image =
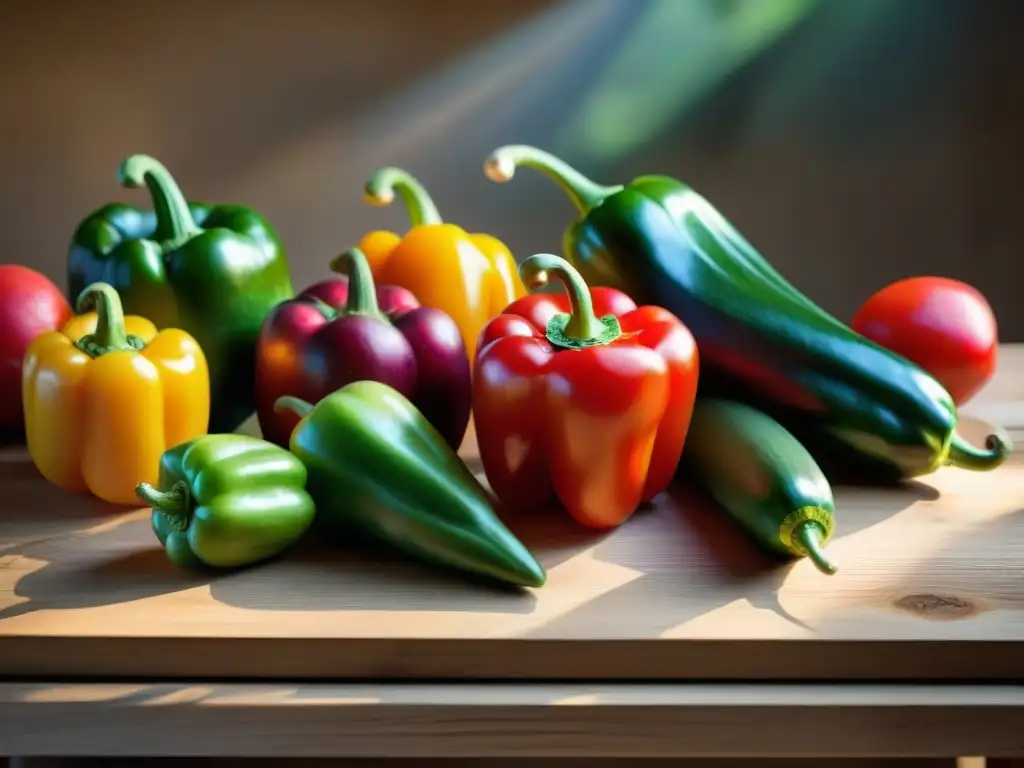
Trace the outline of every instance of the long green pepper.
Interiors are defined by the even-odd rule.
[[[317,506],[318,522],[342,539],[354,531],[367,534],[425,562],[469,572],[519,586],[539,587],[545,583],[545,571],[523,544],[499,521],[486,491],[455,452],[410,401],[391,387],[374,381],[358,381],[342,388],[313,405],[293,397],[278,398],[275,408],[294,412],[302,417],[291,436],[290,449],[308,469],[308,489]]]
[[[973,446],[956,433],[958,413],[951,397],[935,379],[906,359],[871,342],[828,314],[788,282],[709,202],[686,184],[665,175],[645,175],[621,185],[600,185],[551,154],[527,145],[509,145],[493,151],[484,168],[489,177],[500,183],[512,179],[518,166],[530,166],[557,182],[581,213],[564,234],[564,254],[590,284],[614,287],[627,292],[638,303],[665,307],[683,321],[695,337],[701,354],[699,395],[741,401],[773,416],[818,456],[832,456],[874,479],[893,480],[927,474],[946,464],[983,472],[999,466],[1012,451],[1012,442],[1001,430],[989,436],[984,449]]]

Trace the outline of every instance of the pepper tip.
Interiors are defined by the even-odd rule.
[[[394,194],[389,190],[376,193],[366,190],[363,196],[364,202],[370,205],[381,207],[389,205],[394,201]]]
[[[490,180],[499,183],[505,183],[509,181],[514,177],[516,164],[497,151],[489,156],[485,161],[484,166],[484,173]]]

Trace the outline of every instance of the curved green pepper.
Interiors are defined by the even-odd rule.
[[[1012,451],[1012,443],[1002,430],[989,436],[984,448],[975,447],[956,433],[958,414],[951,397],[935,379],[912,363],[861,336],[822,309],[788,282],[708,201],[682,182],[663,175],[643,175],[624,185],[599,185],[555,156],[531,146],[509,145],[493,151],[484,169],[497,183],[510,180],[518,166],[530,166],[556,181],[579,210],[581,216],[568,227],[564,237],[565,255],[590,285],[614,287],[626,292],[639,303],[664,307],[681,319],[695,337],[700,353],[700,395],[737,400],[770,414],[819,456],[834,455],[877,479],[891,480],[928,474],[946,463],[973,470],[994,470]]]
[[[169,171],[156,159],[138,154],[123,161],[119,173],[123,187],[148,187],[155,211],[144,211],[119,203],[109,204],[92,213],[76,229],[68,255],[68,291],[73,300],[87,285],[97,282],[109,283],[118,291],[126,314],[139,314],[151,320],[159,329],[180,328],[194,336],[207,358],[211,382],[210,433],[231,432],[254,412],[255,349],[262,322],[273,307],[294,295],[288,262],[278,237],[267,222],[253,210],[238,205],[201,205],[187,202]]]
[[[304,465],[288,451],[260,439],[244,435],[205,435],[166,450],[161,458],[159,490],[143,482],[137,486],[136,493],[142,501],[153,508],[152,521],[153,530],[172,561],[181,567],[237,567],[251,564],[277,555],[299,539],[312,523],[315,512],[313,500],[305,490],[307,475]]]
[[[528,550],[498,519],[486,491],[456,453],[408,399],[389,386],[373,381],[359,381],[345,386],[313,405],[288,395],[277,400],[276,409],[292,411],[303,417],[291,435],[290,449],[309,470],[308,490],[317,504],[318,517],[334,535],[361,531],[423,561],[477,574],[520,586],[540,587],[545,581],[545,571]]]

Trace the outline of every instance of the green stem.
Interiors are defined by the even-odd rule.
[[[364,253],[359,248],[353,248],[331,260],[330,269],[334,272],[345,275],[348,279],[348,296],[342,312],[346,315],[356,315],[377,316],[381,315],[376,295],[376,289],[371,269]]]
[[[409,173],[396,167],[384,167],[375,171],[365,185],[365,195],[368,202],[374,205],[388,205],[393,201],[396,190],[408,211],[412,226],[439,224],[443,221],[436,206],[424,186]]]
[[[310,297],[305,300],[310,302],[323,316],[329,320],[332,320],[337,317],[338,313],[333,307],[318,297]]]
[[[994,469],[1003,463],[1013,450],[1013,444],[1009,437],[1000,430],[995,433],[987,436],[985,449],[979,449],[963,440],[959,435],[954,434],[951,440],[947,463],[954,466],[975,471],[984,471]]]
[[[280,414],[286,412],[291,412],[303,418],[310,414],[314,409],[313,405],[299,398],[292,396],[282,396],[275,401],[274,408],[274,412]]]
[[[589,288],[580,274],[564,259],[552,254],[536,254],[523,261],[519,268],[519,275],[525,286],[532,292],[547,285],[552,277],[563,284],[568,297],[571,312],[554,316],[547,327],[547,338],[555,345],[573,349],[609,343],[622,334],[617,320],[612,314],[600,319],[595,314]]]
[[[835,574],[838,570],[838,566],[834,564],[822,550],[822,530],[819,524],[813,521],[806,521],[798,526],[793,532],[792,541],[804,550],[807,556],[821,572],[830,575]]]
[[[162,492],[147,483],[139,483],[135,490],[137,496],[142,502],[165,515],[177,530],[184,530],[187,526],[190,516],[191,494],[187,483],[183,481],[177,481],[168,492]]]
[[[79,295],[76,302],[76,311],[81,314],[95,308],[97,315],[96,331],[83,337],[76,342],[76,346],[85,353],[94,358],[113,351],[138,350],[144,348],[145,342],[139,337],[126,334],[124,313],[119,295],[113,287],[105,283],[97,282],[86,286]]]
[[[485,162],[484,169],[486,174],[493,182],[504,183],[512,179],[518,166],[528,166],[546,175],[558,184],[572,200],[579,210],[584,214],[607,198],[623,189],[622,185],[607,186],[596,183],[561,159],[543,150],[528,145],[508,145],[499,148],[492,152]]]
[[[161,242],[179,244],[189,239],[201,231],[194,219],[188,204],[175,180],[165,166],[154,158],[142,154],[130,156],[122,162],[118,173],[121,184],[125,187],[140,188],[145,185],[149,191],[153,202],[157,223],[153,238]]]

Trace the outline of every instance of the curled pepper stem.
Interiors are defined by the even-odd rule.
[[[97,315],[96,331],[83,337],[76,342],[76,346],[90,356],[94,358],[113,351],[134,350],[142,349],[145,345],[144,341],[136,336],[126,334],[124,313],[119,295],[113,287],[105,283],[98,282],[86,286],[78,296],[76,302],[76,310],[80,315],[95,307]]]
[[[274,412],[278,414],[289,412],[296,414],[301,418],[305,417],[313,411],[314,406],[306,401],[294,396],[282,396],[275,401],[274,408]]]
[[[835,574],[838,570],[838,566],[829,559],[822,549],[822,530],[819,524],[809,519],[795,528],[792,534],[792,541],[804,551],[809,560],[823,573],[830,575]]]
[[[157,222],[154,239],[165,243],[178,244],[192,237],[201,231],[194,219],[188,204],[173,177],[165,166],[153,157],[137,154],[129,157],[122,162],[118,174],[122,186],[133,188],[147,187],[152,198]]]
[[[172,523],[177,530],[184,530],[187,526],[190,516],[191,496],[188,484],[183,481],[177,481],[169,491],[163,492],[146,483],[139,483],[136,487],[135,492],[139,499],[145,504],[165,515]]]
[[[498,183],[504,183],[513,179],[517,166],[528,166],[546,175],[559,185],[582,213],[600,204],[607,198],[623,189],[623,185],[601,185],[593,181],[561,159],[543,150],[527,145],[506,145],[493,151],[485,161],[484,171],[488,178]]]
[[[439,224],[443,221],[435,204],[424,186],[408,172],[396,167],[384,167],[375,171],[365,185],[365,200],[372,205],[388,205],[393,201],[396,192],[401,198],[409,214],[412,226]]]
[[[985,449],[980,449],[970,444],[957,434],[953,435],[950,444],[950,448],[947,458],[947,463],[953,466],[976,471],[985,471],[994,469],[1003,463],[1013,451],[1013,444],[1008,436],[1000,430],[987,436]]]
[[[618,321],[612,314],[599,319],[595,314],[589,288],[578,271],[565,260],[553,254],[537,254],[525,260],[519,267],[519,275],[524,285],[532,292],[548,284],[552,277],[563,284],[568,297],[571,312],[554,316],[547,327],[547,337],[554,345],[575,349],[607,343],[622,335]]]
[[[357,248],[353,248],[330,261],[330,270],[348,277],[348,296],[342,312],[346,315],[358,315],[377,316],[381,315],[376,295],[376,289],[371,269],[363,251]]]

